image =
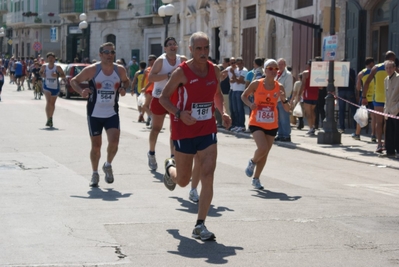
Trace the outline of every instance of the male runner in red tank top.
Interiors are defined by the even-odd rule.
[[[170,190],[174,190],[176,183],[183,187],[189,184],[192,173],[193,160],[196,155],[200,171],[200,178],[202,186],[198,211],[197,222],[193,231],[192,236],[203,241],[215,239],[215,235],[207,230],[204,223],[213,197],[213,188],[214,172],[216,167],[217,149],[216,145],[217,141],[216,136],[217,131],[214,116],[215,106],[223,115],[222,117],[226,128],[230,127],[231,119],[225,111],[222,94],[219,82],[220,72],[217,66],[208,61],[209,49],[209,38],[204,32],[197,32],[191,35],[189,48],[193,58],[187,62],[183,62],[173,73],[162,92],[159,102],[170,113],[172,129],[172,137],[175,148],[175,159],[170,158],[165,161],[164,185]]]

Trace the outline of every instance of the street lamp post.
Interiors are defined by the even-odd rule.
[[[84,57],[84,49],[86,48],[85,45],[85,32],[88,26],[88,24],[86,20],[87,19],[87,15],[84,13],[83,13],[79,15],[79,18],[81,22],[79,24],[79,29],[83,30],[82,31],[81,49],[81,53],[82,61],[83,63]]]
[[[175,9],[174,5],[171,4],[172,0],[163,0],[162,2],[168,5],[164,5],[158,8],[158,15],[163,18],[163,21],[165,25],[165,39],[168,38],[168,27],[170,20],[170,18],[174,15]]]
[[[341,134],[337,130],[337,125],[334,114],[334,104],[335,100],[334,95],[335,90],[334,81],[334,60],[329,60],[329,72],[327,89],[326,106],[326,120],[323,124],[323,128],[324,132],[318,132],[318,144],[341,144]],[[330,25],[330,34],[331,36],[335,35],[335,8],[336,2],[335,0],[331,0]]]

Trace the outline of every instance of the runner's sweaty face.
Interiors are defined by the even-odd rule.
[[[192,55],[193,59],[197,60],[206,61],[208,60],[210,46],[209,45],[209,41],[208,39],[199,37],[200,38],[195,39],[194,42],[193,47],[190,46],[190,51]]]

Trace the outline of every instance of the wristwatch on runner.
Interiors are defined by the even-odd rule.
[[[175,118],[180,119],[180,116],[181,110],[178,110],[175,114],[175,116],[174,114]]]

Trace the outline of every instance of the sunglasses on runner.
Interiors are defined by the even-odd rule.
[[[110,54],[115,55],[116,52],[113,50],[104,50],[100,53],[108,55]]]

